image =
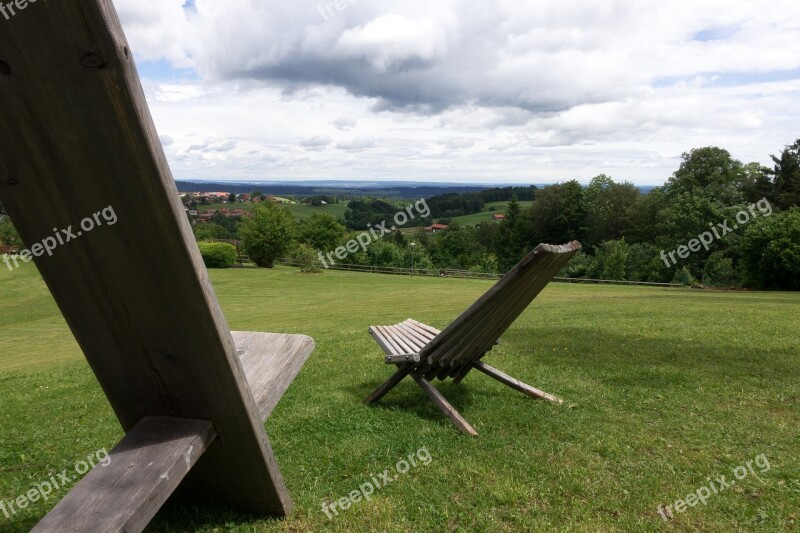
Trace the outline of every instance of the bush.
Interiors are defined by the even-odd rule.
[[[743,237],[741,246],[742,252],[742,261],[745,272],[745,283],[755,288],[764,289],[800,290],[800,209],[796,208],[789,211],[774,214],[766,218],[761,218],[754,226],[750,226]]]
[[[721,287],[732,287],[736,285],[736,274],[733,265],[732,259],[720,251],[715,251],[709,257],[704,266],[702,278],[703,285]]]
[[[236,249],[233,245],[225,243],[218,243],[200,242],[198,244],[204,262],[207,268],[229,268],[236,262]]]
[[[307,244],[302,243],[297,245],[293,251],[292,258],[300,263],[300,270],[304,273],[318,273],[322,271],[322,267],[317,250]]]
[[[284,206],[268,202],[257,205],[253,211],[253,218],[247,219],[241,224],[239,231],[246,252],[258,267],[272,268],[275,260],[283,257],[290,249],[294,239],[295,223],[293,216]]]
[[[230,236],[228,230],[224,227],[214,223],[208,223],[204,224],[197,224],[193,230],[197,241],[209,240],[220,239],[218,240],[228,239]]]

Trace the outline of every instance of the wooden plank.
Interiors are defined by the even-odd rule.
[[[553,254],[565,254],[564,259],[568,260],[582,246],[576,241],[567,245],[559,246],[540,244],[497,283],[454,321],[422,351],[421,355],[423,359],[435,360],[437,354],[448,351],[460,339],[459,331],[473,332],[474,330],[498,339],[503,330],[500,324],[485,324],[484,321],[491,318],[482,312],[503,300],[497,298],[498,294],[502,294],[514,288],[519,282],[521,273],[536,271],[537,263],[548,259]]]
[[[45,518],[32,531],[36,533],[47,533],[80,531],[127,532],[142,531],[215,438],[216,434],[210,421],[167,417],[144,417],[109,454],[109,462],[96,465]]]
[[[564,404],[562,400],[550,394],[535,388],[520,381],[480,361],[474,364],[474,368],[512,388],[534,398],[546,400],[558,404]]]
[[[386,354],[399,354],[407,352],[400,346],[395,341],[388,333],[385,326],[373,326],[372,329],[376,331],[389,350]]]
[[[418,363],[420,359],[419,353],[408,353],[410,354],[390,355],[385,356],[385,362],[388,364],[397,364]]]
[[[473,436],[477,436],[477,432],[472,427],[435,387],[423,377],[417,374],[412,374],[413,378],[435,404],[456,426],[462,433]]]
[[[432,366],[424,372],[426,377],[439,376],[448,376],[450,372],[436,371],[434,365],[437,360],[442,364],[457,367],[478,359],[490,349],[501,335],[549,282],[552,278],[580,247],[579,242],[559,247],[540,245],[473,305],[444,330],[443,334],[430,343],[421,353],[423,360],[429,360]]]
[[[0,198],[28,246],[54,235],[54,229],[72,229],[77,237],[34,260],[127,433],[146,415],[212,420],[219,435],[187,480],[196,495],[249,512],[285,516],[291,504],[228,329],[212,289],[149,112],[130,51],[110,0],[82,0],[33,4],[0,31],[0,56],[4,62],[0,82]],[[93,230],[79,228],[87,219]]]
[[[444,363],[454,367],[462,366],[466,362],[475,361],[494,346],[498,339],[513,323],[549,283],[565,262],[569,260],[570,256],[564,255],[545,254],[538,264],[530,266],[526,272],[517,275],[516,283],[509,283],[509,287],[514,291],[508,300],[497,299],[500,305],[485,314],[491,317],[482,321],[480,316],[476,316],[470,321],[465,322],[465,327],[475,331],[473,337],[477,350],[470,350],[468,346]],[[485,327],[475,329],[475,323],[483,323]]]
[[[426,344],[435,338],[437,334],[435,334],[416,325],[410,320],[406,320],[403,324],[414,331],[422,338],[426,340]]]
[[[279,401],[302,368],[314,349],[315,345],[313,339],[308,336],[246,332],[232,332],[242,366],[260,414],[261,420],[265,422]]]
[[[405,337],[402,332],[398,330],[395,326],[384,326],[383,329],[401,349],[403,353],[412,353],[418,351],[413,344],[408,341]]]
[[[430,339],[421,335],[411,327],[404,323],[396,324],[396,328],[404,333],[405,337],[409,342],[413,344],[417,352],[430,342]]]
[[[387,355],[395,354],[395,350],[389,342],[383,336],[376,325],[369,328],[369,333]]]
[[[431,326],[422,323],[412,319],[408,319],[408,321],[416,326],[426,330],[432,333],[436,336],[441,333],[441,331]]]

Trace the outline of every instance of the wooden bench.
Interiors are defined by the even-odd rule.
[[[559,398],[528,385],[480,361],[499,341],[500,337],[541,291],[582,246],[578,241],[560,246],[540,244],[485,294],[443,331],[410,319],[395,325],[370,327],[369,332],[385,353],[385,363],[398,366],[396,372],[364,401],[368,404],[376,402],[404,379],[410,375],[434,402],[464,434],[477,435],[476,431],[431,384],[429,380],[453,378],[455,383],[462,381],[471,370],[475,369],[529,396],[559,403]]]
[[[0,51],[0,198],[23,240],[36,255],[36,243],[57,235],[61,241],[51,254],[39,253],[34,260],[127,435],[112,452],[109,467],[95,467],[37,527],[35,531],[141,531],[174,490],[188,501],[228,506],[242,511],[280,517],[289,513],[292,505],[263,424],[314,348],[307,336],[230,332],[215,296],[148,109],[130,50],[110,0],[82,0],[30,4],[24,13],[1,25]]]

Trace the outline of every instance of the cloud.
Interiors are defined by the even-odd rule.
[[[300,145],[309,150],[321,150],[325,148],[331,144],[332,140],[329,136],[321,135],[311,137],[300,140]]]
[[[357,125],[357,120],[350,118],[342,117],[335,120],[330,123],[335,126],[339,130],[346,131],[352,129]]]
[[[585,181],[601,171],[638,182],[661,183],[677,166],[681,152],[696,146],[721,145],[741,159],[769,163],[769,156],[796,138],[800,117],[800,26],[794,1],[774,0],[767,9],[748,1],[721,0],[668,2],[519,0],[355,1],[325,20],[314,3],[267,0],[198,0],[187,8],[181,0],[114,0],[138,63],[166,62],[175,69],[192,68],[197,78],[177,82],[168,77],[145,80],[145,90],[158,127],[172,136],[177,176],[217,173],[227,165],[225,175],[260,176],[267,167],[271,176],[414,179],[424,175],[456,180],[544,180],[579,177]],[[224,151],[215,151],[231,139],[239,143]],[[358,127],[357,139],[338,137]]]
[[[372,148],[376,145],[376,141],[373,139],[355,139],[353,140],[340,142],[336,144],[336,148],[348,152],[360,152]]]

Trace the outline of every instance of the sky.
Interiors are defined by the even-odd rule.
[[[487,183],[548,183],[576,179],[584,183],[601,173],[640,185],[661,185],[679,167],[681,154],[699,146],[721,146],[743,162],[771,163],[769,158],[800,137],[800,11],[793,0],[750,1],[523,0],[114,0],[136,61],[150,108],[176,179],[300,181],[313,179]]]

